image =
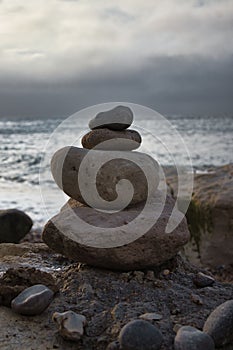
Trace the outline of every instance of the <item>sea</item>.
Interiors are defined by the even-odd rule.
[[[68,198],[56,185],[51,175],[49,165],[50,159],[54,151],[64,146],[73,145],[80,146],[80,139],[88,130],[88,118],[85,114],[83,117],[68,118],[8,118],[0,117],[0,189],[1,193],[0,204],[0,209],[17,208],[26,212],[34,220],[34,229],[40,229],[51,216],[56,214]],[[211,167],[219,166],[233,162],[233,115],[223,114],[219,115],[170,115],[160,118],[151,115],[146,117],[141,115],[132,127],[136,129],[141,133],[143,139],[142,148],[137,151],[144,151],[152,155],[163,166],[172,165],[177,162],[191,166],[194,172],[204,172]]]

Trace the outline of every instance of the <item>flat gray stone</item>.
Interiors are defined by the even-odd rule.
[[[200,288],[202,288],[213,285],[215,281],[215,279],[210,276],[207,275],[201,272],[198,272],[194,277],[193,281],[196,286]]]
[[[103,128],[107,128],[113,130],[123,130],[127,128],[132,124],[133,120],[133,113],[129,107],[123,106],[118,106],[110,110],[98,113],[89,123],[90,130],[91,129]]]
[[[162,319],[163,318],[162,315],[161,315],[157,313],[145,313],[141,315],[140,314],[139,318],[144,320],[149,321],[157,320],[157,321]]]
[[[83,136],[82,141],[82,146],[87,149],[91,149],[95,147],[95,149],[104,150],[114,150],[129,151],[134,150],[140,147],[141,141],[141,136],[137,131],[129,129],[120,131],[110,130],[106,128],[104,129],[99,129],[93,130]]]
[[[161,214],[160,215],[161,196],[157,191],[151,209],[142,213],[143,204],[112,214],[96,211],[88,207],[76,207],[63,209],[60,213],[51,219],[45,226],[42,237],[45,243],[52,249],[57,252],[62,254],[75,261],[82,262],[94,266],[117,270],[138,270],[157,266],[175,256],[182,246],[188,242],[189,238],[189,233],[186,220],[178,210],[173,218],[174,224],[177,220],[178,226],[171,232],[166,234],[165,230],[174,205],[174,201],[171,197],[167,197],[166,202]],[[151,219],[152,221],[151,228],[145,230],[145,227]],[[128,225],[133,222],[133,229],[129,232]],[[156,215],[159,216],[157,221]],[[80,221],[76,221],[78,217]],[[109,242],[113,245],[109,246]]]

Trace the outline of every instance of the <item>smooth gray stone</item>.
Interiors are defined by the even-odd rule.
[[[141,136],[137,131],[129,129],[121,131],[110,130],[106,128],[102,128],[104,129],[99,129],[93,130],[83,136],[82,141],[82,146],[87,149],[93,149],[93,148],[101,150],[114,150],[129,151],[134,150],[140,147],[141,141]]]
[[[55,181],[60,188],[70,197],[80,202],[98,209],[110,210],[115,210],[122,209],[128,205],[134,205],[147,199],[149,195],[153,194],[159,185],[159,168],[158,164],[153,158],[146,154],[138,152],[112,151],[88,150],[82,148],[72,147],[65,147],[57,151],[53,156],[51,162],[51,170]],[[150,188],[148,192],[148,177],[150,182]],[[83,186],[81,191],[80,184]]]
[[[7,209],[5,210],[0,210],[0,243],[19,243],[19,242],[30,230],[33,224],[33,223],[30,217],[22,211],[15,209]]]
[[[120,349],[125,350],[155,350],[160,349],[163,339],[162,335],[158,328],[149,322],[142,320],[134,320],[125,325],[121,330],[119,336]]]
[[[89,125],[90,129],[105,128],[111,129],[114,130],[123,130],[127,128],[132,124],[133,120],[133,113],[129,107],[123,106],[118,106],[110,110],[98,113],[91,121],[90,119]]]
[[[216,347],[224,346],[233,342],[233,300],[229,300],[222,304],[217,307],[209,316],[204,324],[203,331],[210,335],[213,339]]]
[[[53,291],[44,285],[40,284],[38,284],[27,288],[19,294],[16,298],[12,300],[11,304],[11,308],[17,313],[25,315],[37,315],[42,313],[49,305],[53,299],[53,295],[54,295]]]
[[[215,346],[212,338],[207,334],[193,327],[188,326],[184,326],[179,329],[175,338],[174,345],[175,350],[214,350]]]

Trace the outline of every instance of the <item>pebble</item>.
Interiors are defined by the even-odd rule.
[[[145,313],[141,315],[140,314],[139,318],[147,321],[157,320],[161,320],[162,319],[162,315],[155,313]]]
[[[95,150],[112,150],[129,151],[134,150],[140,147],[141,142],[141,138],[140,134],[136,131],[131,129],[120,131],[110,130],[106,128],[102,128],[104,129],[99,129],[93,130],[88,133],[84,135],[81,141],[83,147],[87,149],[91,149],[95,148]]]
[[[207,275],[201,272],[199,272],[194,276],[193,281],[193,282],[197,287],[202,288],[213,285],[213,284],[215,281],[215,279],[210,276]]]
[[[11,304],[11,308],[17,313],[25,315],[36,315],[40,314],[48,307],[52,300],[54,295],[53,291],[44,285],[40,284],[38,284],[27,288],[19,294],[16,298],[12,300]]]
[[[145,276],[147,280],[151,281],[155,281],[155,275],[153,270],[149,270],[146,272],[146,276]]]
[[[123,130],[127,128],[132,124],[133,120],[133,113],[129,107],[123,106],[118,106],[110,110],[98,113],[91,121],[90,119],[89,126],[91,130],[105,127],[106,128],[113,130]]]
[[[158,281],[157,279],[154,283],[154,286],[157,288],[164,288],[164,282],[158,279]]]
[[[163,274],[164,276],[168,276],[170,274],[170,270],[166,269],[164,271],[163,269]]]
[[[188,326],[184,326],[179,329],[175,338],[174,345],[175,350],[214,350],[215,346],[212,338],[207,334],[193,327]]]
[[[176,334],[179,330],[179,329],[183,327],[181,324],[176,323],[173,328],[173,330]]]
[[[82,284],[79,288],[80,291],[84,294],[93,295],[94,293],[93,287],[88,283],[83,283],[85,284]]]
[[[191,293],[190,297],[191,301],[198,305],[203,305],[203,301],[201,297],[193,293]]]
[[[122,319],[126,316],[127,313],[128,303],[124,302],[119,302],[121,303],[116,304],[113,308],[111,312],[111,314],[114,320],[117,321],[121,320]]]
[[[144,272],[140,271],[134,271],[134,277],[137,282],[141,284],[144,282]]]
[[[162,335],[158,328],[149,322],[142,320],[134,320],[125,325],[121,330],[119,336],[120,349],[125,350],[155,350],[160,349],[163,339]]]
[[[53,321],[56,322],[59,328],[59,332],[61,336],[65,339],[75,341],[79,341],[83,335],[84,333],[84,328],[87,324],[86,317],[82,315],[76,313],[72,311],[68,311],[61,313],[55,312],[52,317]]]
[[[229,300],[222,304],[217,307],[209,316],[204,324],[203,331],[210,335],[213,339],[216,347],[227,345],[233,341],[233,300]]]
[[[106,350],[120,350],[120,345],[118,341],[113,341],[115,342],[112,342],[108,345]]]

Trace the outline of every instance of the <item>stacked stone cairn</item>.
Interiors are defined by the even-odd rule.
[[[91,131],[82,137],[82,148],[71,146],[64,147],[56,152],[51,161],[51,169],[55,182],[70,198],[58,215],[52,218],[46,225],[43,232],[43,240],[49,247],[73,260],[94,266],[117,270],[133,270],[149,268],[159,265],[175,256],[182,246],[189,241],[189,233],[185,218],[181,219],[181,213],[174,208],[174,201],[169,195],[165,196],[162,211],[161,206],[163,195],[158,189],[160,180],[158,163],[150,156],[134,150],[140,147],[142,139],[139,133],[129,128],[133,121],[133,112],[127,106],[118,106],[110,110],[99,113],[88,123]],[[173,211],[173,222],[177,220],[178,225],[170,232],[166,232],[166,226]],[[148,208],[144,211],[149,197],[150,203]],[[113,245],[109,244],[109,240],[112,236]],[[108,230],[114,232],[108,237]],[[129,225],[136,222],[132,229]]]

